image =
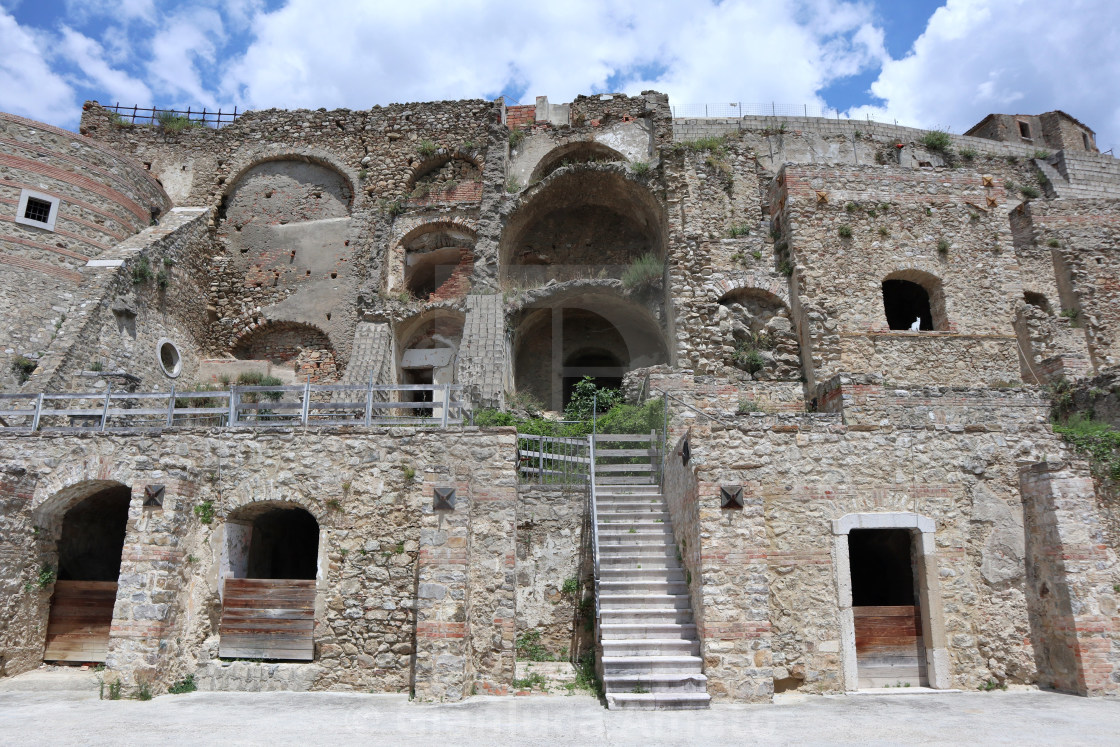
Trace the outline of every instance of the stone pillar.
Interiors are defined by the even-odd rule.
[[[697,621],[709,693],[714,701],[733,702],[769,702],[773,693],[772,652],[767,554],[769,543],[766,528],[763,497],[744,486],[742,510],[725,510],[720,508],[720,484],[698,480],[702,616]]]
[[[116,671],[123,682],[129,685],[145,683],[156,689],[165,678],[175,657],[177,620],[186,556],[178,546],[184,535],[196,488],[193,483],[169,481],[165,485],[162,507],[143,508],[146,483],[134,482],[115,605],[106,664],[109,669]]]
[[[516,618],[515,601],[517,489],[515,485],[490,486],[475,486],[471,496],[470,579],[470,628],[475,680],[479,694],[507,694],[514,675]]]
[[[459,700],[467,694],[470,658],[467,590],[471,502],[467,483],[455,484],[457,496],[454,510],[433,510],[432,488],[426,484],[421,519],[416,601],[416,649],[413,676],[413,689],[416,697],[425,700]]]
[[[1085,695],[1120,694],[1120,619],[1117,615],[1117,553],[1105,544],[1093,483],[1085,463],[1040,463],[1021,468],[1019,473],[1026,532],[1027,594],[1031,629],[1040,684]]]

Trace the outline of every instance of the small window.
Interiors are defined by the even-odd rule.
[[[882,282],[882,292],[888,325],[891,330],[929,331],[935,329],[929,295],[926,289],[917,283],[902,279],[887,279]]]
[[[57,217],[60,199],[55,197],[27,189],[23,189],[21,194],[17,209],[16,222],[20,224],[53,231]]]
[[[1030,140],[1031,138],[1031,134],[1030,127],[1029,123],[1022,121],[1018,121],[1019,130],[1022,138]]]
[[[157,352],[160,364],[164,372],[168,377],[175,378],[179,376],[181,372],[182,364],[181,357],[178,348],[169,340],[165,339],[161,339],[157,346]]]
[[[1083,142],[1085,150],[1092,150],[1091,142],[1088,134],[1083,132],[1082,134]]]

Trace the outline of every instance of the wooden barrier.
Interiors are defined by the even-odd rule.
[[[314,626],[315,580],[263,579],[244,579],[226,578],[224,582],[219,655],[224,658],[243,658],[311,661],[314,657],[313,633]]]
[[[44,657],[44,661],[105,662],[117,590],[117,582],[60,580],[56,581],[51,603]]]

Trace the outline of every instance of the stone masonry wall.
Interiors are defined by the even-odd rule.
[[[133,498],[110,648],[109,667],[131,685],[146,679],[158,687],[196,670],[211,687],[229,686],[231,676],[268,682],[268,665],[245,665],[236,673],[217,663],[220,567],[226,515],[260,501],[290,503],[306,508],[320,524],[320,573],[315,631],[316,661],[285,666],[284,683],[320,689],[407,691],[413,687],[421,697],[455,698],[469,693],[475,682],[496,692],[513,677],[513,507],[516,501],[512,431],[406,432],[355,429],[346,431],[182,431],[148,434],[48,435],[2,438],[3,464],[20,464],[4,473],[5,532],[0,547],[4,578],[2,656],[7,675],[35,666],[41,656],[51,588],[26,593],[21,586],[52,558],[55,531],[65,510],[96,486],[113,480],[133,487]],[[460,494],[454,512],[432,512],[432,488],[437,485],[454,485]],[[166,497],[161,510],[141,509],[144,484],[166,484]],[[466,575],[447,578],[434,569],[458,564]],[[213,523],[201,523],[196,507],[213,507]],[[459,658],[444,660],[443,645],[453,646]],[[463,531],[446,533],[440,525],[462,525]],[[415,653],[417,681],[409,682]],[[497,556],[495,543],[509,545]]]

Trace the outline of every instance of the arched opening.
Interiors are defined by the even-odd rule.
[[[244,336],[233,346],[232,354],[239,360],[261,362],[267,374],[280,378],[286,384],[305,380],[310,376],[312,382],[329,382],[338,379],[338,368],[333,347],[327,335],[312,325],[295,322],[272,322],[261,326]]]
[[[222,558],[223,582],[220,657],[309,660],[314,658],[314,614],[315,586],[319,563],[319,524],[308,511],[297,505],[280,502],[264,502],[250,505],[231,513],[225,524],[225,545]]]
[[[616,166],[602,165],[563,172],[552,176],[513,213],[503,233],[499,250],[504,282],[524,288],[540,286],[552,281],[592,278],[620,278],[632,263],[645,255],[664,256],[662,211],[647,188],[628,177],[624,170]]]
[[[554,149],[544,156],[532,172],[530,181],[534,182],[542,180],[550,175],[558,169],[566,166],[578,164],[606,162],[623,162],[627,159],[619,152],[603,144],[593,141],[580,141],[567,144]]]
[[[417,388],[402,393],[402,401],[423,403],[427,406],[412,409],[410,415],[417,417],[441,416],[446,402],[443,386],[455,383],[455,372],[458,350],[462,336],[464,318],[462,314],[444,312],[422,316],[402,325],[398,330],[399,350],[399,383]]]
[[[667,362],[667,352],[660,329],[646,310],[620,297],[605,293],[577,293],[563,295],[542,304],[522,309],[515,326],[514,349],[514,378],[518,392],[529,395],[547,409],[559,411],[569,402],[574,385],[585,376],[592,376],[600,386],[619,387],[625,373],[633,369]]]
[[[480,183],[482,177],[481,166],[470,158],[460,154],[445,154],[421,163],[406,184],[411,198],[416,199],[447,197],[464,184]]]
[[[117,591],[131,495],[131,489],[125,485],[113,484],[107,487],[99,486],[94,492],[71,507],[63,516],[58,544],[58,565],[47,630],[44,661],[104,662],[106,657]]]
[[[925,331],[942,330],[946,328],[944,305],[940,280],[933,276],[916,271],[907,271],[899,273],[895,273],[882,281],[882,293],[885,313],[889,329],[894,330],[911,330],[918,321],[917,330]]]
[[[1038,309],[1048,314],[1052,313],[1051,307],[1045,295],[1037,292],[1028,291],[1024,291],[1024,299],[1025,303]]]
[[[720,298],[719,319],[727,318],[730,322],[733,348],[728,364],[747,372],[756,380],[797,380],[801,375],[799,345],[788,306],[777,296],[763,289],[746,288],[733,291]]]
[[[411,296],[421,300],[434,300],[464,296],[469,289],[474,260],[473,249],[476,240],[473,232],[451,224],[441,223],[423,226],[407,236],[401,243],[404,254],[404,284]]]

